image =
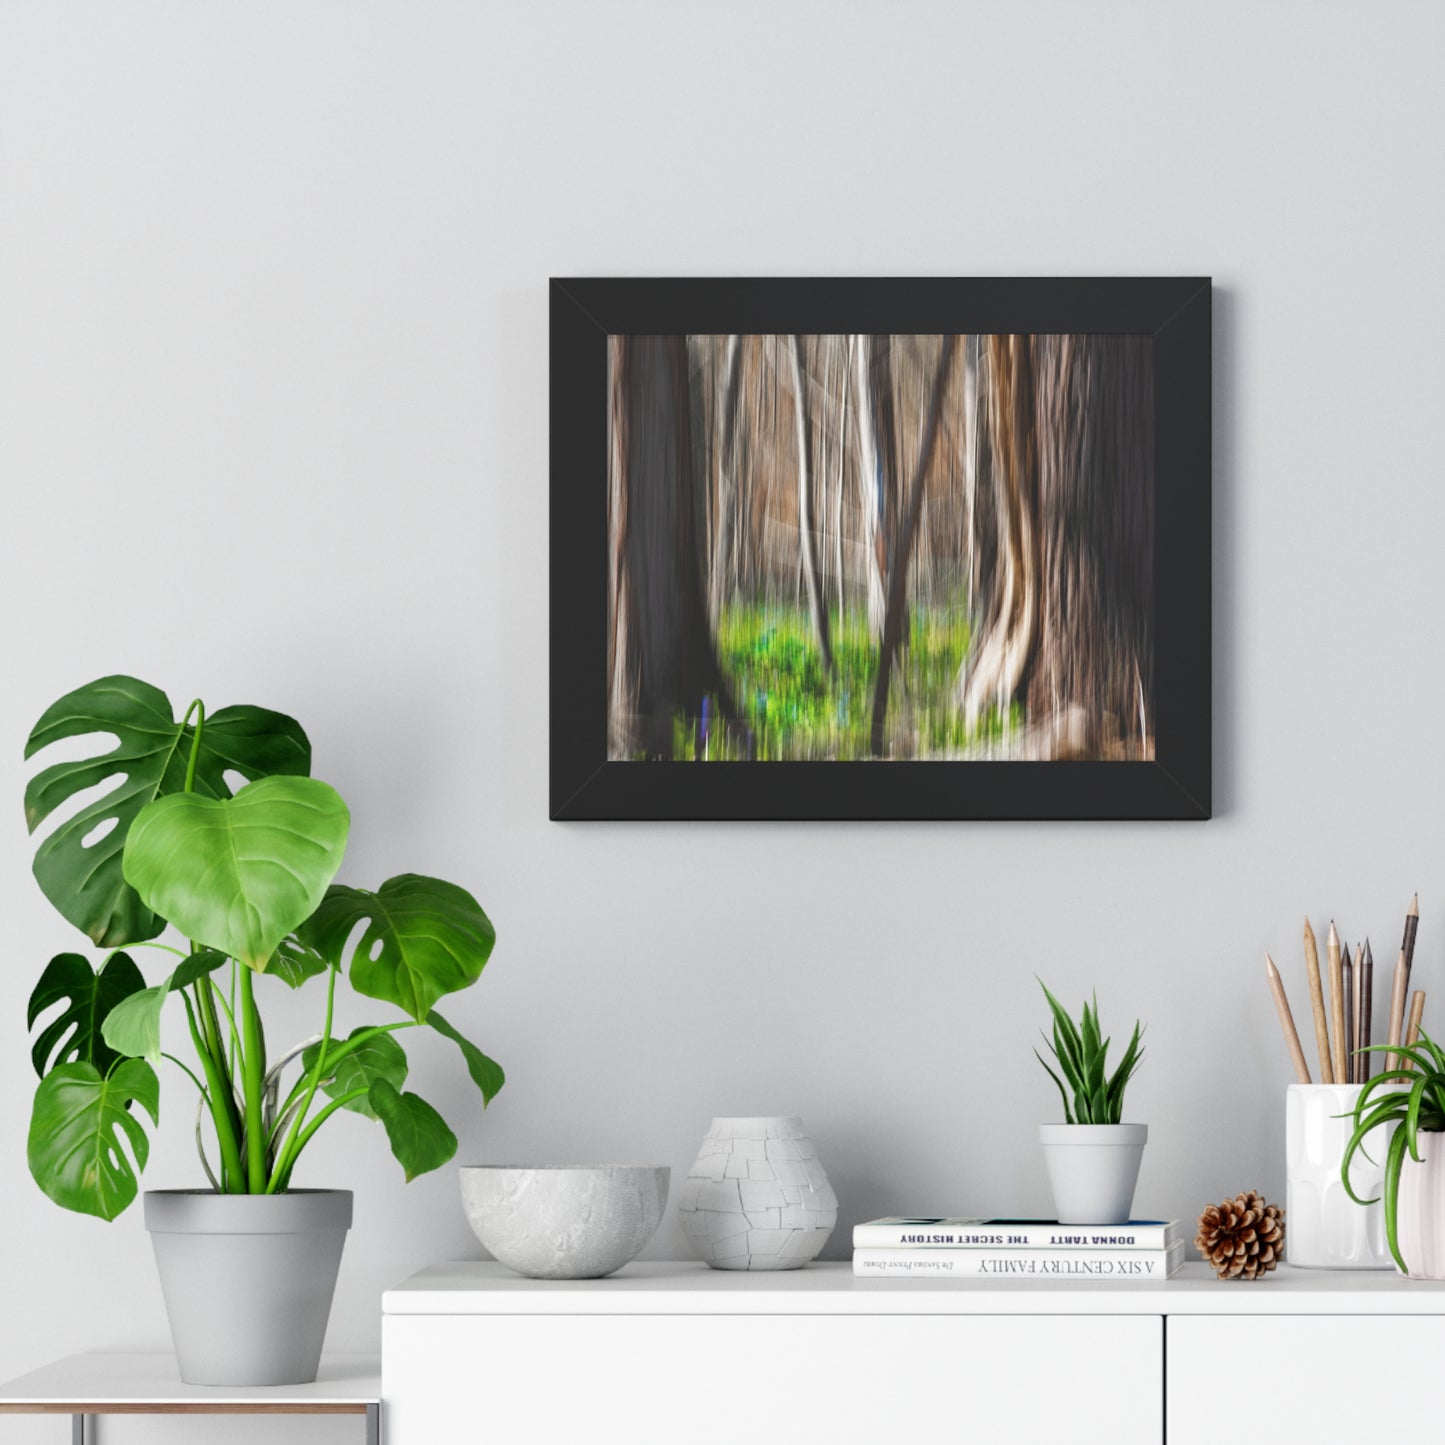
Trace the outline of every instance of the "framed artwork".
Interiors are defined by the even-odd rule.
[[[1210,813],[1210,280],[1206,278],[872,279],[555,279],[550,286],[550,809],[553,819],[950,819],[1207,818]]]

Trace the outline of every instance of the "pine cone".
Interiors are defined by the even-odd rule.
[[[1195,1246],[1221,1279],[1255,1279],[1275,1269],[1283,1251],[1284,1233],[1284,1211],[1276,1205],[1266,1203],[1259,1193],[1251,1190],[1205,1208],[1199,1219]]]

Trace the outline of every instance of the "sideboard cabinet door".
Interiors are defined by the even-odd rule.
[[[451,1440],[506,1445],[750,1445],[772,1440],[804,1441],[812,1445],[877,1445],[881,1442],[1067,1442],[1071,1445],[1159,1445],[1163,1437],[1163,1322],[1159,1316],[392,1316],[384,1319],[384,1392],[387,1445],[444,1445]]]
[[[1433,1391],[1445,1354],[1445,1316],[1360,1316],[1171,1316],[1167,1321],[1168,1445],[1214,1445],[1240,1439],[1281,1442],[1345,1442],[1440,1438],[1439,1402]],[[1227,1286],[1244,1290],[1270,1288],[1268,1282]]]

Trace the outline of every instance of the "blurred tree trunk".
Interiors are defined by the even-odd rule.
[[[1014,703],[1023,704],[1033,752],[1046,757],[1144,757],[1153,753],[1153,403],[1150,340],[1101,334],[987,337],[978,382],[984,424],[976,483],[980,503],[972,509],[978,568],[976,604],[980,619],[959,678],[960,703],[971,727],[992,707],[1005,714]]]
[[[710,614],[715,625],[733,589],[734,577],[735,537],[738,505],[738,484],[737,480],[739,391],[742,351],[741,338],[735,334],[728,337],[724,361],[720,414],[721,453],[718,462],[717,518],[709,577]]]
[[[859,446],[858,476],[861,496],[870,632],[876,640],[882,637],[887,594],[886,571],[890,484],[893,451],[890,354],[890,337],[856,336],[857,354],[855,375]]]
[[[798,480],[798,525],[803,576],[811,618],[824,672],[832,674],[833,664],[828,612],[819,567],[810,460],[811,436],[807,383],[802,360],[803,337],[796,335],[789,335],[789,350],[795,398]]]
[[[611,756],[672,757],[674,716],[701,717],[705,695],[714,695],[724,716],[735,712],[717,660],[704,599],[695,519],[687,342],[682,336],[614,338],[612,385],[613,426],[612,539],[613,614],[609,701],[609,747]]]
[[[833,526],[836,599],[840,625],[844,614],[846,571],[844,552],[844,491],[846,470],[850,379],[850,371],[853,361],[853,341],[851,337],[840,338],[843,352],[837,435],[837,459],[836,482],[833,499]]]
[[[914,476],[891,554],[888,576],[888,595],[879,658],[871,725],[870,750],[876,756],[882,756],[892,664],[901,642],[907,622],[906,590],[913,546],[922,506],[925,483],[936,440],[939,420],[957,340],[952,334],[943,338]]]

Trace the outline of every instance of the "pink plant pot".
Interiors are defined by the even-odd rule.
[[[1404,1157],[1399,1181],[1397,1231],[1399,1246],[1411,1279],[1445,1280],[1445,1133],[1422,1131],[1417,1135],[1422,1162],[1416,1162],[1407,1151]]]

